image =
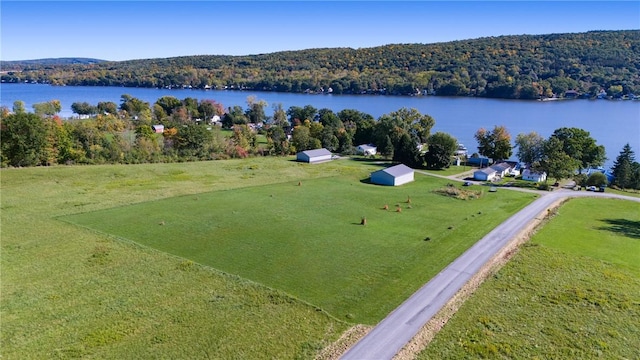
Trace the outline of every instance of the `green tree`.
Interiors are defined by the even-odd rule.
[[[25,108],[25,104],[24,102],[20,100],[16,100],[13,104],[13,112],[17,114],[25,113],[26,112]]]
[[[209,148],[213,138],[212,133],[204,126],[196,124],[184,124],[186,125],[179,127],[174,146],[182,156],[190,157],[205,158],[207,157]]]
[[[283,130],[288,128],[290,125],[289,121],[287,119],[287,115],[281,103],[278,103],[273,105],[273,111],[272,124],[276,126],[281,127]]]
[[[278,126],[270,126],[267,131],[267,138],[269,150],[271,154],[280,156],[289,155],[289,143],[286,135],[282,127]]]
[[[33,104],[34,112],[38,115],[51,117],[57,114],[63,109],[59,100],[53,100],[46,102]]]
[[[441,169],[448,168],[451,163],[451,152],[447,149],[442,144],[436,143],[429,143],[428,147],[428,151],[423,155],[424,162],[426,163],[426,167],[430,169]]]
[[[607,185],[608,181],[605,175],[601,172],[594,172],[587,177],[586,184],[588,186],[595,186],[599,187]]]
[[[604,146],[596,144],[596,140],[591,137],[589,132],[578,128],[570,128],[564,127],[555,130],[551,137],[557,138],[561,143],[564,152],[572,158],[578,160],[577,165],[574,169],[579,172],[583,169],[593,167],[601,166],[606,159]]]
[[[164,110],[164,114],[169,115],[171,115],[174,111],[182,106],[182,102],[177,98],[173,96],[163,96],[158,99],[154,104],[159,106]]]
[[[126,112],[127,115],[136,120],[140,123],[145,123],[149,124],[151,120],[151,109],[149,103],[133,97],[127,94],[121,95],[121,102],[120,109]]]
[[[116,103],[112,102],[99,102],[97,106],[97,109],[99,113],[116,115],[118,111],[118,108]]]
[[[446,156],[450,157],[454,154],[458,147],[458,142],[456,138],[447,133],[441,132],[437,132],[430,136],[427,142],[429,145],[436,144],[440,146],[444,152]]]
[[[634,152],[628,142],[623,148],[617,157],[615,162],[612,168],[612,172],[614,177],[613,184],[623,189],[628,188],[632,188],[633,170],[633,164],[635,161],[635,156]]]
[[[404,164],[410,167],[416,167],[421,166],[421,162],[422,164],[420,153],[415,142],[412,138],[408,133],[404,133],[401,137],[399,141],[398,145],[394,150],[393,156],[393,160]]]
[[[305,107],[291,106],[287,111],[287,115],[289,116],[289,120],[291,124],[295,124],[296,119],[301,123],[307,120],[313,121],[315,118],[317,113],[317,109],[310,105],[303,106]]]
[[[545,139],[535,131],[526,134],[522,133],[517,135],[515,141],[515,145],[517,149],[517,158],[528,167],[532,164],[539,161],[542,157],[544,148],[544,143]]]
[[[17,167],[42,165],[46,164],[47,156],[45,149],[47,145],[47,136],[45,124],[42,118],[35,114],[31,113],[15,113],[1,119],[0,126],[0,135],[1,163],[4,164]]]
[[[262,100],[258,100],[255,96],[250,96],[246,98],[248,107],[245,114],[248,119],[250,123],[256,124],[265,122],[267,118],[265,111],[265,107],[268,105],[266,101]]]
[[[546,172],[549,177],[559,181],[565,178],[571,178],[575,170],[579,163],[579,161],[571,157],[564,151],[562,142],[557,137],[550,137],[544,144],[544,152],[541,160],[533,165],[534,170]]]
[[[200,101],[198,108],[199,113],[203,116],[206,122],[211,122],[212,118],[217,115],[218,116],[222,116],[224,113],[224,109],[223,105],[213,100],[205,99]]]
[[[478,147],[479,153],[495,161],[496,162],[507,159],[512,155],[511,137],[505,126],[495,126],[491,132],[483,128],[479,129],[474,136],[478,143]]]
[[[224,115],[222,119],[222,124],[224,128],[230,128],[235,125],[244,125],[248,123],[248,119],[245,114],[242,108],[236,105],[237,106],[230,107]]]
[[[72,103],[71,108],[73,112],[79,115],[93,115],[97,113],[98,109],[87,102],[76,102]]]
[[[292,137],[292,144],[296,152],[304,151],[312,148],[311,141],[310,131],[309,127],[302,125],[298,125],[293,128]]]

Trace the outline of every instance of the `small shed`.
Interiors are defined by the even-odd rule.
[[[535,172],[530,169],[525,169],[522,173],[522,180],[538,182],[541,182],[546,181],[547,177],[546,171],[541,173]]]
[[[484,181],[489,181],[493,180],[496,176],[497,173],[495,169],[494,169],[490,167],[486,168],[480,169],[474,172],[474,178],[475,180]]]
[[[382,185],[393,186],[397,186],[402,185],[406,183],[414,181],[414,170],[407,166],[403,164],[399,164],[391,167],[376,171],[372,173],[370,179],[372,183]]]
[[[152,131],[155,133],[163,133],[164,131],[164,125],[163,125],[157,124],[159,125],[152,125]]]
[[[377,154],[377,147],[371,144],[364,144],[357,146],[356,150],[358,154],[361,154],[367,156],[372,156]]]
[[[326,149],[323,148],[321,149],[308,150],[297,153],[296,159],[301,162],[314,163],[332,160],[332,153]]]

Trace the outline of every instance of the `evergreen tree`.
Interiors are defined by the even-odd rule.
[[[633,164],[635,161],[634,153],[631,148],[628,142],[622,149],[616,160],[612,169],[614,177],[613,184],[621,188],[628,188],[632,187],[633,173]]]

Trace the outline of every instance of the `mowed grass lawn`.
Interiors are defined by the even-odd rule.
[[[466,358],[554,359],[589,359],[594,358],[617,359],[640,359],[640,237],[640,208],[636,202],[618,200],[585,198],[571,200],[561,207],[558,214],[534,236],[506,266],[481,286],[420,355],[421,359]]]
[[[479,199],[463,201],[436,194],[432,191],[446,186],[447,181],[417,174],[415,182],[398,187],[377,186],[365,182],[371,168],[341,159],[340,164],[359,166],[361,170],[329,177],[209,192],[170,198],[63,217],[62,220],[123,239],[148,246],[258,283],[282,291],[326,311],[337,318],[355,323],[375,324],[439,271],[490,230],[533,199],[534,195],[515,192],[484,193]],[[366,226],[359,225],[362,217],[366,217]],[[327,164],[312,165],[320,169]]]

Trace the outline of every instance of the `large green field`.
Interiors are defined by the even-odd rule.
[[[436,336],[433,341],[420,355],[419,359],[469,358],[556,359],[640,359],[640,219],[640,208],[637,202],[605,199],[573,199],[560,208],[559,214],[535,235],[506,266],[481,286]]]
[[[344,172],[337,176],[194,194],[64,217],[61,219],[122,239],[145,245],[283,291],[324,310],[338,318],[357,323],[375,324],[484,234],[533,199],[532,195],[514,192],[486,193],[478,199],[464,201],[436,194],[432,191],[446,186],[446,181],[416,174],[416,181],[401,187],[385,187],[366,183],[369,167],[356,164],[362,171]],[[367,219],[366,227],[360,224],[362,216]]]
[[[310,358],[355,323],[374,323],[406,296],[481,235],[530,200],[533,196],[505,192],[486,194],[479,200],[462,201],[429,192],[444,185],[444,181],[417,176],[417,182],[398,188],[378,187],[362,181],[380,165],[344,160],[310,166],[279,158],[252,159],[174,164],[71,166],[1,170],[1,210],[0,351],[3,358]],[[362,216],[367,216],[367,226],[358,225]],[[394,213],[396,203],[402,207],[402,213]],[[390,211],[380,209],[388,202]]]

